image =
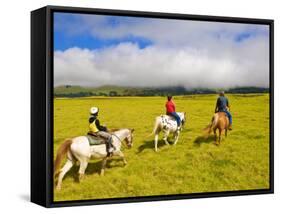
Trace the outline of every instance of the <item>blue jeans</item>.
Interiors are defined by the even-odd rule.
[[[230,125],[232,125],[232,116],[230,112],[226,110],[222,111],[225,112],[227,115],[228,116]]]
[[[177,124],[178,128],[179,126],[180,128],[181,120],[179,116],[176,112],[173,112],[168,114],[172,116],[176,119]]]

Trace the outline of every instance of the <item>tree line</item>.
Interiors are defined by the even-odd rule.
[[[112,90],[107,92],[94,92],[90,91],[62,93],[54,93],[55,98],[56,97],[66,97],[73,98],[78,97],[101,96],[117,97],[120,96],[154,96],[181,95],[204,94],[214,94],[223,89],[186,89],[183,87],[166,87],[164,88],[148,88],[144,89],[134,88],[126,89],[121,92],[116,91]],[[252,87],[236,87],[238,88],[234,88],[223,90],[227,93],[237,93],[241,94],[256,93],[267,93],[269,92],[269,88]]]

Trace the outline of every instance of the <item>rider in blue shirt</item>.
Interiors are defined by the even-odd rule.
[[[215,112],[225,112],[227,115],[229,119],[229,124],[230,122],[228,129],[231,130],[232,130],[232,116],[230,112],[228,111],[230,111],[230,107],[228,99],[224,96],[224,92],[223,91],[221,92],[220,93],[216,103]]]

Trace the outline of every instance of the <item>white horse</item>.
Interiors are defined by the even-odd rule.
[[[166,145],[170,145],[167,139],[170,133],[173,133],[174,135],[174,145],[178,143],[177,142],[179,137],[179,130],[177,129],[177,125],[176,121],[172,116],[166,115],[162,115],[156,117],[155,123],[153,131],[151,135],[153,134],[155,135],[154,142],[155,146],[155,150],[157,153],[158,149],[157,147],[159,134],[162,130],[164,134],[164,136],[163,138],[166,144]],[[181,130],[186,120],[186,113],[184,112],[177,112],[181,120]]]
[[[94,145],[90,146],[87,136],[79,136],[71,139],[68,139],[59,147],[56,158],[55,162],[54,173],[54,177],[58,176],[57,186],[55,187],[60,191],[63,178],[68,171],[69,171],[76,162],[80,164],[79,173],[79,180],[81,180],[84,175],[87,166],[90,159],[102,159],[101,175],[104,175],[104,171],[106,164],[108,158],[105,144],[98,145]],[[112,143],[115,149],[112,156],[118,156],[122,158],[124,165],[128,163],[127,162],[121,150],[122,142],[124,139],[129,149],[133,144],[133,133],[134,129],[120,129],[112,133]],[[60,164],[66,154],[67,156],[67,160],[64,166],[59,170]]]

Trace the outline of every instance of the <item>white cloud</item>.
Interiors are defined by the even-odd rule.
[[[176,86],[180,85],[187,88],[198,87],[209,87],[213,88],[224,87],[247,86],[255,86],[268,87],[269,83],[269,48],[268,41],[262,38],[258,37],[257,38],[249,39],[235,45],[229,43],[215,44],[213,48],[195,48],[187,46],[179,48],[156,45],[140,49],[137,44],[125,43],[97,50],[93,50],[76,48],[71,48],[64,51],[56,51],[54,57],[55,81],[55,85],[71,84],[75,85],[92,86],[100,86],[106,84],[128,86]]]
[[[102,24],[93,28],[89,25],[88,29],[92,35],[104,39],[109,39],[124,38],[129,35],[133,35],[137,37],[149,38],[154,43],[163,46],[178,46],[187,45],[195,47],[212,47],[212,43],[226,43],[233,42],[236,36],[242,33],[250,33],[254,35],[263,35],[269,32],[267,26],[249,24],[227,23],[216,22],[198,21],[177,20],[161,19],[131,18],[131,21],[122,22],[118,25],[113,27],[110,25]]]

